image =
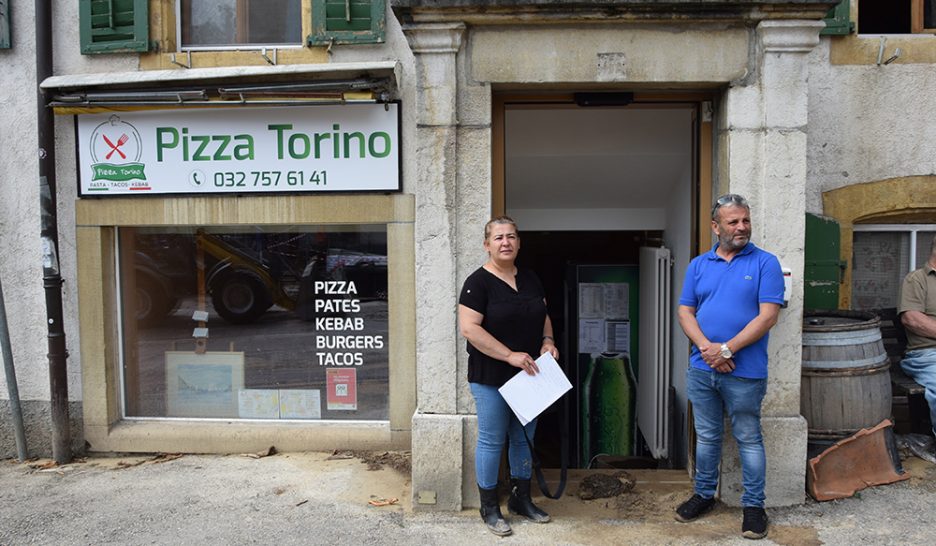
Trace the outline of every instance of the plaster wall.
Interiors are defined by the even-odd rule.
[[[47,454],[51,451],[47,330],[40,239],[36,74],[36,30],[34,24],[34,4],[25,0],[13,0],[11,4],[12,48],[0,51],[4,72],[0,85],[0,226],[0,269],[18,392],[22,406],[27,445],[30,455]],[[68,359],[67,368],[72,445],[78,451],[84,444],[81,426],[80,347],[77,334],[77,298],[75,276],[73,185],[62,179],[62,173],[73,169],[74,158],[57,144],[58,181],[57,188],[60,269],[65,282],[62,291]],[[135,65],[130,58],[113,58],[93,62],[81,59],[79,52],[77,3],[57,3],[53,8],[53,69],[57,74],[101,70],[120,70]],[[16,455],[11,419],[4,417],[0,422],[0,457]],[[56,120],[57,143],[71,142],[72,124]],[[0,406],[9,407],[9,395],[5,377],[0,377]]]
[[[37,146],[36,101],[35,33],[32,21],[33,4],[24,0],[11,1],[11,49],[0,50],[0,62],[3,66],[3,76],[0,82],[0,191],[3,197],[0,201],[0,280],[2,284],[14,364],[16,368],[19,394],[22,401],[49,399],[49,384],[47,372],[41,261]],[[0,373],[0,399],[8,399],[6,378]]]
[[[824,37],[819,45],[809,56],[809,125],[807,137],[807,167],[806,212],[823,214],[822,193],[845,186],[893,178],[935,174],[936,170],[936,127],[928,113],[936,109],[936,96],[931,92],[936,85],[936,71],[930,63],[898,60],[892,64],[879,66],[869,57],[864,64],[832,64],[829,59],[834,37]]]

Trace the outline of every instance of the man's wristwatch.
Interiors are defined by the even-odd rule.
[[[720,347],[720,356],[725,359],[731,359],[733,355],[732,351],[730,349],[726,343],[722,343]]]

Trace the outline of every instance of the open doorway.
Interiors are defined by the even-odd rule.
[[[563,433],[568,439],[571,468],[670,468],[687,466],[688,452],[685,382],[688,343],[677,326],[675,309],[685,270],[698,245],[699,200],[710,201],[711,123],[703,114],[704,98],[638,98],[629,93],[583,94],[571,94],[538,97],[498,96],[494,103],[494,213],[506,213],[518,221],[523,247],[517,262],[534,270],[543,281],[561,355],[560,362],[573,385],[573,391],[543,414],[537,432],[538,451],[545,467],[558,467]]]

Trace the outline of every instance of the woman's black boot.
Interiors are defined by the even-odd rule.
[[[512,531],[510,526],[503,517],[500,510],[497,488],[484,489],[479,486],[480,502],[480,514],[484,522],[492,533],[499,536],[505,536],[510,535]]]
[[[508,509],[511,514],[520,515],[536,523],[546,523],[550,521],[550,516],[533,504],[531,497],[531,481],[528,479],[524,480],[511,478],[511,493],[508,502]]]

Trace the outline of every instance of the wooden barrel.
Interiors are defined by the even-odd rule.
[[[840,311],[809,311],[804,314],[802,358],[801,413],[808,422],[808,442],[811,448],[830,445],[836,441],[852,435],[860,429],[871,427],[890,417],[892,409],[892,399],[889,370],[890,364],[883,344],[878,317],[870,312]]]

